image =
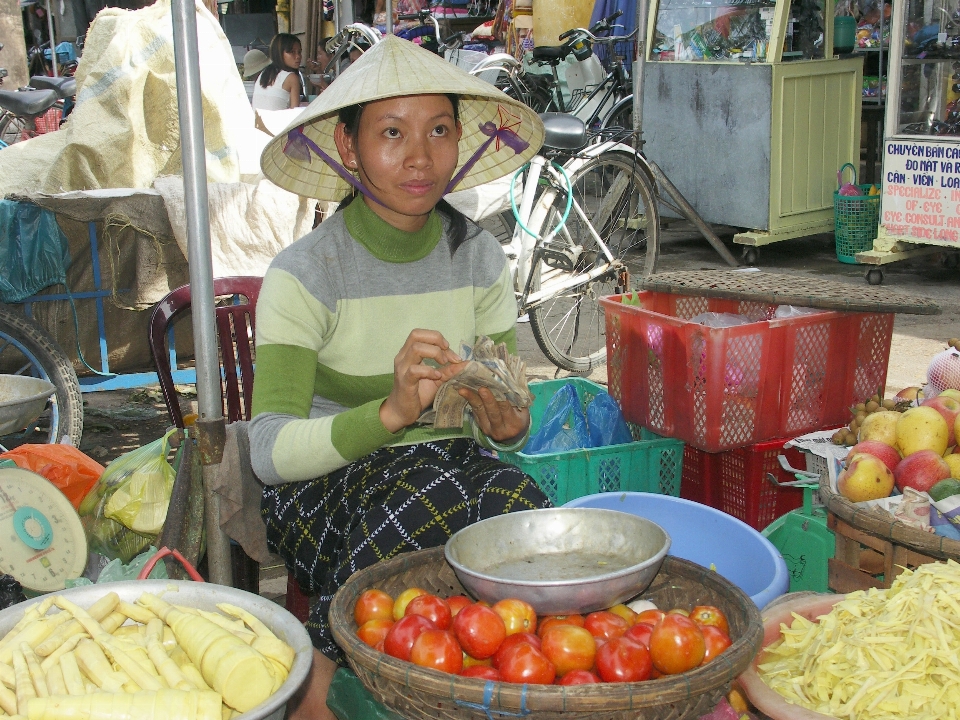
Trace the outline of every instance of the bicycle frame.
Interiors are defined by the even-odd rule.
[[[541,155],[537,155],[531,161],[524,180],[522,198],[518,209],[519,219],[510,243],[505,249],[510,258],[515,288],[521,313],[525,313],[567,289],[610,273],[611,269],[625,273],[625,265],[615,257],[594,228],[593,223],[573,197],[571,211],[579,215],[608,261],[587,272],[568,276],[558,281],[547,278],[536,293],[530,292],[534,271],[544,245],[551,242],[557,235],[564,235],[564,228],[550,228],[545,235],[532,236],[521,227],[521,223],[529,228],[541,227],[561,188],[565,187],[566,179]],[[563,168],[570,176],[591,159],[607,150],[621,149],[634,154],[633,148],[621,143],[607,142],[589,148],[566,163]],[[537,196],[541,178],[545,174],[551,179],[550,184]],[[638,163],[643,161],[638,155]]]

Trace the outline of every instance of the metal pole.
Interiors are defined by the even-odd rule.
[[[53,17],[51,9],[51,0],[46,0],[46,10],[51,52],[51,57],[52,77],[58,77],[58,72],[56,50],[56,46]]]
[[[218,453],[204,437],[218,438],[217,426],[223,426],[222,401],[215,321],[204,140],[200,86],[195,0],[172,0],[173,33],[188,245],[188,251],[199,417],[197,424],[200,435],[201,459],[203,463],[206,531],[208,560],[211,582],[232,586],[229,540],[219,526],[219,497],[209,489],[208,474],[212,469],[209,460]]]
[[[634,136],[638,151],[642,149],[642,124],[643,102],[644,73],[647,42],[647,28],[649,8],[647,0],[637,0],[637,56],[633,65],[633,112]]]
[[[386,26],[386,34],[393,34],[393,0],[385,0]]]

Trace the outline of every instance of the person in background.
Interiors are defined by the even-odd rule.
[[[332,57],[326,48],[327,37],[319,41],[317,46],[315,59],[306,61],[308,70],[311,74],[310,81],[315,90],[315,94],[320,94],[328,85],[326,78],[322,77]],[[319,76],[319,82],[314,82],[314,76]]]
[[[299,39],[292,34],[280,33],[274,37],[270,44],[269,53],[270,64],[262,70],[255,87],[252,101],[253,109],[270,110],[280,110],[299,107],[302,91],[299,72],[302,56],[302,47]]]

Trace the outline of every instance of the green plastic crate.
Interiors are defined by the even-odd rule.
[[[541,488],[557,507],[577,498],[601,492],[639,491],[679,497],[684,443],[680,440],[663,438],[641,427],[629,425],[636,441],[618,445],[545,454],[529,455],[522,452],[500,454],[501,459],[518,467],[535,479]],[[584,409],[599,391],[607,391],[604,387],[580,377],[529,383],[535,399],[531,409],[531,435],[539,429],[541,418],[551,398],[565,384],[573,384]]]

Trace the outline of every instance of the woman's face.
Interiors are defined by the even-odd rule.
[[[283,51],[282,56],[285,66],[292,69],[299,69],[302,58],[302,48],[300,43],[295,43],[289,51]]]
[[[457,167],[461,126],[455,121],[451,100],[443,95],[418,95],[375,101],[363,107],[356,136],[348,135],[343,124],[337,125],[336,138],[338,148],[346,169],[358,171],[361,180],[383,204],[368,203],[375,213],[398,229],[413,231],[421,229],[444,192]]]

